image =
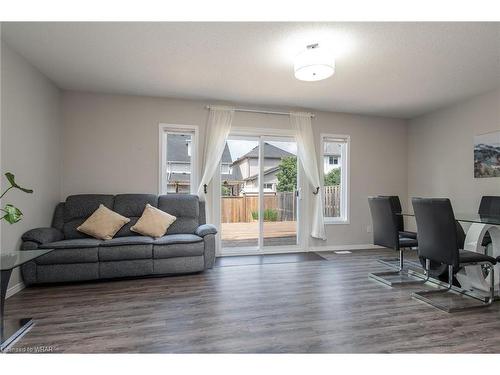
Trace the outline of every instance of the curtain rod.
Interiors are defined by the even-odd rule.
[[[269,111],[261,110],[250,109],[242,108],[234,108],[234,111],[238,112],[257,113],[265,114],[280,115],[284,115],[289,116],[290,112]],[[207,104],[206,109],[210,109],[211,107],[212,106],[208,105]],[[313,114],[311,114],[311,117],[313,118],[316,116]]]

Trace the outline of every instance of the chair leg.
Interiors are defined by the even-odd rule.
[[[387,266],[391,268],[392,269],[398,269],[400,272],[404,266],[404,259],[402,255],[402,253],[403,249],[400,249],[400,254],[399,258],[389,258],[377,259],[378,262]],[[421,268],[420,264],[419,264],[412,261],[407,261],[407,269],[409,265],[413,267],[413,265],[416,269]]]
[[[399,271],[403,271],[404,267],[404,253],[403,248],[400,248],[399,253]]]
[[[373,273],[369,273],[369,278],[373,279],[387,285],[391,286],[409,284],[418,284],[424,282],[422,278],[418,277],[417,275],[408,273],[408,271],[404,269],[404,249],[400,248],[399,268],[395,271],[389,271]]]
[[[494,266],[492,265],[487,266],[489,267],[491,277],[490,280],[490,295],[489,299],[487,303],[489,305],[491,305],[495,299],[495,293],[494,289],[495,285],[495,275]]]
[[[412,297],[428,304],[441,310],[449,313],[457,311],[490,306],[495,299],[495,295],[494,288],[495,284],[494,277],[494,267],[491,265],[487,265],[491,273],[490,294],[487,302],[483,302],[476,305],[460,306],[450,306],[428,298],[433,295],[437,295],[449,293],[465,296],[472,299],[479,299],[469,294],[465,290],[461,291],[457,291],[453,290],[453,277],[454,271],[453,266],[449,265],[448,268],[448,284],[446,288],[434,290],[419,291],[412,293]],[[428,270],[428,263],[426,259],[426,267]]]

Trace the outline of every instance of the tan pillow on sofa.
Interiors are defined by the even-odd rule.
[[[98,209],[83,223],[76,230],[98,239],[109,240],[119,231],[121,227],[131,220],[109,209],[102,204],[100,204]]]
[[[176,219],[176,217],[154,207],[149,204],[147,204],[141,216],[134,226],[130,228],[131,231],[147,236],[158,238],[164,236],[168,228]]]

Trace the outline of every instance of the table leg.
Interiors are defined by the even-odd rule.
[[[33,325],[33,320],[30,318],[12,320],[5,320],[4,318],[6,294],[12,270],[2,270],[1,273],[0,314],[0,352],[4,351],[27,332]]]
[[[486,232],[489,232],[492,240],[493,254],[489,254],[495,258],[500,256],[500,226],[486,224],[472,223],[467,233],[463,249],[476,252],[485,252],[481,244],[484,236]],[[476,266],[467,266],[457,273],[457,278],[464,289],[471,289],[473,288],[484,291],[488,291],[490,284],[490,276],[484,277],[481,266]],[[495,289],[498,296],[499,287],[500,263],[495,266]]]
[[[1,342],[3,342],[4,332],[4,315],[6,294],[12,270],[2,270],[1,273],[1,277],[0,281],[1,283],[0,288],[1,286],[0,303],[0,332]]]

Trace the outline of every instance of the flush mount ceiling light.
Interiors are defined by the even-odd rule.
[[[307,45],[306,50],[297,55],[295,60],[294,67],[295,76],[298,80],[307,81],[317,81],[325,79],[333,75],[335,70],[335,63],[334,58],[328,55],[327,51],[321,49],[318,43]]]

